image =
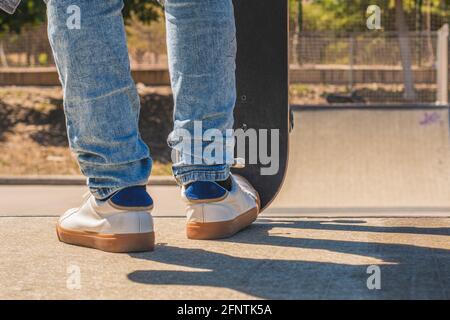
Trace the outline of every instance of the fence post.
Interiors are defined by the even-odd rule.
[[[437,71],[437,104],[442,105],[448,105],[449,101],[448,99],[449,83],[449,75],[448,77],[449,69],[448,57],[449,37],[449,25],[445,24],[438,32],[437,55],[437,65],[436,63]]]
[[[355,55],[355,38],[353,34],[349,37],[349,91],[353,93],[354,83],[355,82],[354,75]]]

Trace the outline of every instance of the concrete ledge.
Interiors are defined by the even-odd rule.
[[[48,86],[58,86],[60,84],[56,68],[52,67],[37,67],[35,68],[4,68],[0,69],[0,85],[35,86],[43,85]],[[346,84],[350,81],[349,76],[349,68],[336,66],[332,67],[301,67],[291,66],[290,75],[291,84],[299,83],[310,84]],[[383,68],[381,65],[376,67],[356,67],[353,71],[353,82],[356,84],[372,83],[391,84],[403,84],[403,72],[401,68],[395,67]],[[135,82],[147,85],[170,85],[170,78],[168,70],[164,68],[150,68],[146,69],[138,69],[132,70],[132,76]],[[416,84],[436,84],[436,70],[429,68],[413,69]]]
[[[0,85],[33,86],[58,86],[61,84],[55,67],[40,67],[38,68],[4,68],[0,69]],[[132,76],[135,82],[147,85],[170,85],[170,79],[168,70],[163,68],[154,68],[150,69],[144,69],[132,70]]]
[[[349,67],[341,68],[336,66],[327,68],[326,66],[304,67],[300,68],[291,66],[290,71],[290,84],[324,84],[345,85],[349,83],[350,79],[350,71]],[[403,84],[403,69],[394,67],[385,68],[378,66],[376,67],[356,67],[352,72],[352,81],[356,84],[371,84],[375,83],[386,84]],[[417,69],[413,69],[415,84],[436,84],[436,70],[429,68]]]
[[[56,68],[49,67],[47,68],[8,68],[0,70],[0,85],[33,86],[37,85],[50,86],[56,86],[60,85],[60,83]]]
[[[86,185],[86,178],[83,176],[55,175],[44,175],[40,176],[0,176],[0,185],[52,185],[67,186],[82,185]],[[156,176],[150,178],[148,184],[149,185],[174,186],[176,183],[175,179],[171,176]]]

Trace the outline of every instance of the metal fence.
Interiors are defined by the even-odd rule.
[[[393,32],[374,32],[352,33],[309,32],[300,34],[290,33],[290,63],[291,97],[294,103],[319,104],[343,100],[348,101],[356,100],[371,103],[435,103],[439,96],[439,86],[436,79],[446,79],[446,75],[438,74],[437,69],[448,69],[448,61],[438,61],[438,44],[439,32],[410,32],[407,41],[409,54],[407,64],[412,72],[405,73],[405,59],[400,48],[398,35]],[[20,35],[8,34],[0,37],[0,71],[7,68],[22,67],[28,68],[54,66],[51,49],[48,43],[45,25],[31,30],[27,30]],[[167,66],[167,57],[165,53],[165,36],[158,30],[137,29],[135,27],[129,35],[129,48],[131,65],[133,69],[159,68]],[[405,85],[407,79],[413,84],[414,98],[405,99]]]
[[[26,30],[19,35],[13,33],[0,36],[0,69],[21,67],[25,68],[40,67],[50,67],[54,66],[54,62],[51,48],[48,41],[46,27],[43,25],[30,30]],[[133,68],[137,69],[141,68],[164,67],[167,65],[167,56],[164,51],[165,41],[163,37],[154,39],[150,36],[148,31],[143,30],[138,37],[132,33],[129,38],[129,44],[130,62]]]
[[[448,70],[448,61],[438,61],[438,38],[439,32],[411,32],[404,43],[406,43],[408,55],[402,52],[398,35],[394,32],[369,32],[341,34],[323,33],[314,33],[290,34],[290,58],[291,80],[294,96],[298,103],[308,103],[308,99],[320,103],[327,103],[327,98],[331,97],[331,101],[341,99],[351,101],[353,95],[357,100],[375,103],[435,103],[438,91],[437,76],[437,68],[445,65]],[[413,99],[406,97],[405,84],[408,80],[412,83],[414,91]],[[412,72],[405,72],[405,67]]]
[[[50,66],[54,65],[51,48],[50,47],[46,35],[46,29],[44,25],[30,30],[26,30],[20,34],[11,33],[0,36],[0,68],[19,67]]]
[[[308,65],[358,65],[401,66],[401,56],[397,34],[390,32],[375,33],[367,32],[361,33],[339,34],[323,33],[306,33],[297,35],[291,34],[291,64]],[[433,65],[435,58],[437,32],[423,33],[411,32],[409,38],[413,66],[418,67]]]

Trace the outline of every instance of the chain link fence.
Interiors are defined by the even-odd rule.
[[[55,66],[50,45],[48,41],[46,26],[44,25],[28,30],[24,30],[21,34],[9,33],[0,36],[0,70],[4,70],[8,68],[24,68],[51,67]],[[137,23],[128,28],[128,41],[131,67],[135,69],[158,68],[165,68],[167,65],[167,56],[165,52],[165,38],[164,33],[160,31],[160,26],[143,27]]]
[[[363,66],[401,66],[401,59],[398,36],[393,32],[387,32],[372,34],[371,32],[339,34],[325,32],[305,33],[291,36],[291,65],[349,65],[351,64]],[[429,66],[435,62],[435,56],[437,32],[424,33],[416,32],[410,32],[409,41],[411,45],[412,59],[411,63],[415,67]]]
[[[438,60],[438,32],[410,32],[406,43],[409,54],[406,61],[396,32],[378,32],[345,33],[327,32],[314,32],[290,33],[290,62],[291,102],[298,104],[318,104],[344,102],[387,104],[398,103],[431,104],[436,102],[438,94],[437,76]],[[45,25],[30,30],[26,30],[20,34],[8,34],[0,36],[0,71],[18,67],[22,68],[53,67],[54,63],[51,50],[46,35]],[[165,37],[163,24],[146,27],[136,24],[127,27],[130,60],[133,69],[167,68],[167,56],[165,52]],[[413,86],[413,95],[406,99],[405,84],[409,81]],[[412,71],[405,74],[405,66]],[[448,70],[448,60],[445,64]]]
[[[325,32],[304,32],[300,34],[291,34],[290,41],[290,56],[291,84],[293,99],[300,103],[316,103],[357,102],[394,104],[399,103],[429,104],[437,101],[437,68],[439,62],[437,58],[437,41],[439,32],[410,32],[405,42],[407,46],[402,49],[397,32],[372,32],[350,33],[345,34]],[[407,98],[405,85],[408,81],[413,84],[413,95]],[[412,72],[405,72],[405,67]],[[405,56],[405,50],[410,54]],[[445,64],[448,70],[448,60]]]
[[[29,30],[25,30],[20,34],[11,33],[0,35],[0,68],[25,67],[39,67],[54,66],[54,63],[50,46],[48,42],[46,28],[45,26],[40,26]]]

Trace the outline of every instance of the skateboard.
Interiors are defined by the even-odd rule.
[[[288,154],[288,141],[291,122],[288,93],[289,87],[288,58],[288,0],[235,0],[234,5],[237,33],[237,68],[236,72],[237,98],[234,114],[235,118],[235,130],[241,131],[241,137],[249,141],[255,131],[258,141],[257,148],[247,143],[245,147],[245,168],[232,168],[233,172],[242,176],[248,180],[258,192],[260,196],[262,210],[266,208],[274,199],[282,186],[287,168]],[[278,156],[278,170],[275,162]]]

